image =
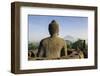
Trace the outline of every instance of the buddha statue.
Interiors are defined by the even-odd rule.
[[[43,57],[49,59],[59,59],[63,56],[67,56],[67,49],[66,42],[63,40],[65,39],[63,39],[59,37],[58,38],[59,32],[59,24],[54,20],[53,19],[49,25],[49,28],[48,28],[50,36],[50,37],[45,38],[40,41],[40,43],[37,54],[37,57]]]

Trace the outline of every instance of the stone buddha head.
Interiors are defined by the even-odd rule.
[[[58,35],[59,33],[59,24],[54,20],[53,19],[49,25],[49,28],[48,29],[51,36],[51,37],[55,35]]]

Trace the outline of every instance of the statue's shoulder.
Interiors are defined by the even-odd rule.
[[[43,43],[47,42],[49,39],[49,37],[43,39],[39,42]]]
[[[58,38],[58,39],[64,42],[65,40],[63,38],[59,37]]]

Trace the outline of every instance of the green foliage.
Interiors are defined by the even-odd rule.
[[[88,46],[85,42],[85,40],[82,40],[80,39],[74,42],[73,43],[67,40],[66,43],[67,41],[67,48],[70,49],[75,49],[79,48],[81,50],[87,50]]]
[[[71,47],[71,45],[69,44],[67,44],[67,48],[70,49]]]
[[[36,50],[38,47],[39,46],[33,43],[29,43],[28,46],[28,50]]]
[[[67,48],[70,49],[72,48],[72,42],[68,40],[66,40]]]
[[[84,57],[87,58],[88,56],[88,46],[85,42],[85,40],[82,40],[80,39],[72,43],[70,41],[70,44],[68,40],[66,40],[68,50],[69,49],[81,50],[84,54]]]
[[[87,49],[86,45],[87,46],[85,42],[85,40],[79,40],[81,39],[78,40],[72,44],[72,48],[75,49],[80,48],[78,49],[83,50]]]

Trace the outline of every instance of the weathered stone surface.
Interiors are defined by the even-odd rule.
[[[63,39],[59,37],[58,36],[59,31],[59,27],[58,23],[54,20],[49,24],[49,29],[50,37],[44,38],[46,39],[41,40],[38,51],[37,56],[40,57],[46,57],[47,59],[60,58],[62,56],[67,56],[67,49],[66,44],[64,40],[65,39]]]
[[[55,34],[59,34],[59,24],[54,20],[49,24],[49,28],[48,29],[51,36]]]
[[[40,52],[41,52],[39,56],[43,57],[54,58],[60,58],[62,56],[67,55],[67,51],[66,44],[63,39],[62,39],[58,37],[52,37],[54,38],[49,37],[45,39],[44,39],[40,42],[39,51]]]
[[[28,54],[29,57],[35,57],[35,55],[33,51],[29,51]]]

